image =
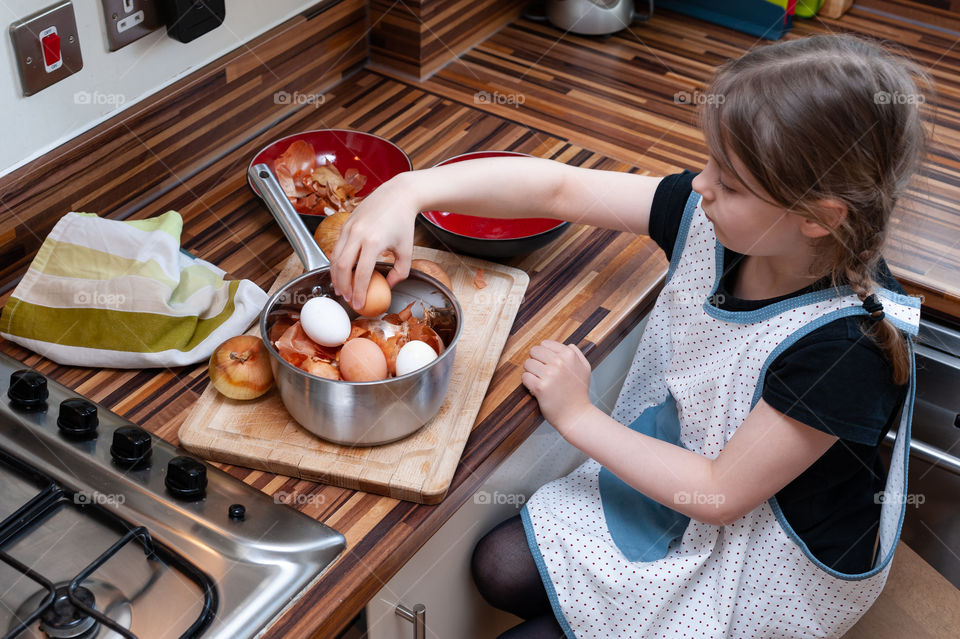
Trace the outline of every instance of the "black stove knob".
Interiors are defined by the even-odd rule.
[[[233,504],[228,507],[228,517],[232,520],[241,521],[245,519],[245,506],[242,504]]]
[[[75,438],[91,438],[96,436],[96,431],[99,424],[96,405],[88,400],[81,398],[71,398],[61,402],[57,423],[58,427],[63,434]]]
[[[143,429],[135,426],[123,426],[114,431],[110,453],[113,460],[120,466],[126,468],[132,468],[146,465],[149,461],[152,453],[152,440],[150,434]]]
[[[45,377],[34,371],[25,369],[16,371],[11,374],[10,383],[7,394],[9,399],[15,406],[25,409],[38,409],[44,407],[48,396],[47,382]]]
[[[189,457],[179,456],[172,459],[168,464],[165,479],[165,486],[172,495],[180,499],[189,500],[196,500],[204,497],[207,482],[205,465]]]

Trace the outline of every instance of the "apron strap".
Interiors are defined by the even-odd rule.
[[[908,501],[907,488],[907,478],[911,433],[911,426],[915,395],[916,364],[912,340],[907,338],[911,367],[908,390],[901,413],[901,417],[894,445],[886,483],[883,492],[876,494],[876,499],[881,500],[881,514],[879,526],[878,545],[875,567],[882,567],[890,561],[899,539]]]

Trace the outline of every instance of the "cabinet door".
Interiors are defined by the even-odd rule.
[[[571,471],[586,459],[582,453],[569,444],[545,421],[491,476],[483,485],[379,592],[366,606],[367,639],[411,639],[414,635],[413,624],[395,613],[398,603],[412,610],[417,603],[426,605],[426,638],[490,639],[521,621],[517,618],[487,605],[474,587],[470,573],[470,560],[475,543],[488,531],[503,520],[518,514],[523,504],[538,487]],[[636,349],[643,326],[643,322],[596,367],[591,376],[591,396],[593,402],[607,412],[611,412]]]

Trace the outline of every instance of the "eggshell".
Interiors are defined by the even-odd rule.
[[[348,339],[351,329],[350,319],[347,313],[339,303],[329,297],[317,297],[309,299],[303,306],[300,315],[301,326],[309,338],[320,345],[332,347],[341,345]]]
[[[374,317],[386,312],[389,308],[391,302],[392,294],[390,287],[385,277],[377,271],[374,271],[371,276],[370,282],[368,286],[363,308],[360,311],[360,315],[366,317]]]
[[[342,378],[347,381],[356,382],[378,381],[387,378],[387,363],[383,352],[375,342],[365,338],[352,338],[341,347],[339,358],[339,368]]]
[[[406,343],[399,351],[396,358],[396,372],[397,376],[408,374],[425,366],[439,357],[437,353],[429,344],[415,339]]]

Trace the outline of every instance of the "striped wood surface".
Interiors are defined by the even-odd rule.
[[[637,25],[606,40],[562,33],[547,24],[518,19],[423,83],[428,90],[468,105],[476,104],[478,92],[505,97],[482,106],[485,110],[542,129],[658,176],[686,168],[697,170],[706,162],[704,141],[696,125],[696,106],[675,99],[679,91],[691,95],[704,87],[716,65],[764,42],[754,37],[667,12],[659,12],[650,23]],[[835,32],[850,32],[894,41],[935,80],[938,96],[929,101],[930,149],[920,175],[896,211],[886,254],[896,275],[929,296],[926,303],[960,316],[960,218],[956,207],[960,178],[960,49],[957,37],[855,7],[840,20],[798,19],[788,38]]]
[[[270,494],[282,491],[305,512],[344,533],[349,546],[344,556],[272,627],[266,637],[331,637],[347,625],[367,601],[462,503],[468,499],[490,473],[537,425],[536,403],[519,382],[521,365],[531,347],[547,337],[579,344],[594,365],[647,313],[665,272],[665,257],[648,239],[611,231],[575,225],[552,244],[526,256],[504,262],[527,272],[532,279],[445,500],[436,506],[426,506],[232,466],[222,466],[229,473]],[[475,149],[493,148],[517,151],[587,167],[621,170],[636,169],[542,132],[454,102],[365,70],[327,92],[327,99],[320,108],[302,108],[280,123],[228,148],[177,186],[157,195],[138,216],[147,216],[172,208],[180,211],[185,220],[184,248],[267,289],[290,254],[289,247],[264,207],[246,185],[244,170],[251,157],[271,140],[299,131],[325,127],[362,129],[392,139],[410,154],[416,168],[430,166],[447,157]],[[177,431],[207,382],[204,365],[167,370],[117,371],[58,366],[6,341],[1,349],[174,443]],[[140,137],[148,145],[166,130],[158,128]],[[417,243],[432,244],[421,230]],[[95,206],[70,207],[96,212]]]
[[[518,16],[526,0],[450,0],[443,2],[416,0],[401,2],[386,0],[371,0],[369,4],[370,22],[370,68],[388,70],[416,79],[425,78]]]
[[[581,166],[659,174],[702,165],[705,158],[692,107],[673,102],[674,92],[702,87],[715,64],[752,46],[752,37],[662,12],[649,24],[606,40],[568,35],[520,19],[420,86],[364,70],[327,89],[364,62],[364,8],[359,0],[343,0],[316,13],[321,20],[299,17],[30,165],[0,180],[0,285],[15,283],[53,222],[67,210],[94,211],[114,217],[147,217],[174,207],[185,216],[185,248],[267,288],[291,251],[268,214],[247,188],[242,174],[253,153],[277,137],[313,128],[340,127],[371,131],[396,141],[420,168],[465,151],[489,148],[516,150]],[[665,271],[665,259],[649,240],[575,225],[555,243],[510,264],[531,274],[530,286],[446,500],[428,507],[229,466],[225,470],[268,493],[291,492],[304,511],[345,533],[348,553],[271,628],[268,637],[332,637],[532,430],[537,419],[536,404],[519,383],[519,367],[530,347],[545,337],[579,343],[595,364],[646,311]],[[898,269],[923,275],[933,270],[923,264],[940,259],[956,273],[956,218],[947,207],[956,187],[957,52],[942,33],[882,21],[857,10],[836,22],[798,21],[795,34],[845,27],[902,41],[913,54],[933,65],[941,94],[934,148],[916,199],[914,218],[900,220],[897,235],[917,246]],[[0,348],[170,440],[207,382],[202,365],[171,370],[105,371],[57,366],[7,342]],[[327,93],[319,108],[275,104],[273,93],[279,90]],[[478,90],[524,96],[524,102],[473,99]]]

